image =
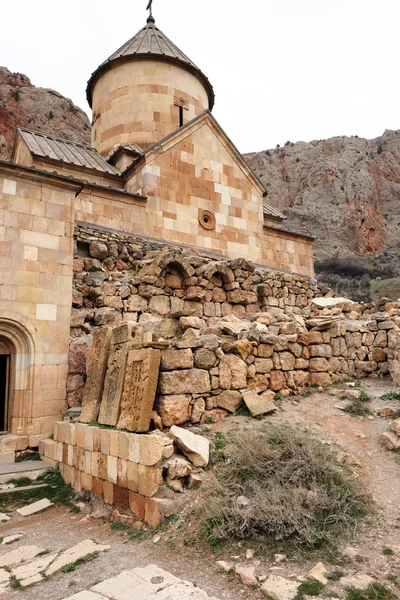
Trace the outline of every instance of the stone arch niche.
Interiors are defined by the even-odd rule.
[[[30,426],[33,416],[33,410],[35,375],[35,362],[38,356],[39,342],[37,333],[31,324],[22,317],[3,313],[0,317],[0,351],[4,354],[9,353],[9,361],[7,399],[8,408],[7,415],[7,422],[4,430],[15,435],[26,435],[30,433]]]

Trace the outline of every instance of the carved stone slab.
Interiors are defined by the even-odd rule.
[[[129,342],[120,343],[112,344],[109,356],[100,411],[99,418],[99,423],[112,426],[116,426],[119,418],[122,393],[124,384],[126,364],[129,347]],[[116,337],[113,329],[112,341]]]
[[[87,359],[87,376],[82,403],[82,410],[80,420],[85,423],[89,423],[97,420],[99,413],[102,397],[105,377],[110,348],[112,329],[111,327],[96,328],[93,337],[92,349]]]
[[[161,355],[159,350],[148,349],[130,349],[126,367],[126,372],[121,404],[121,411],[118,423],[118,428],[134,432],[148,432],[150,424],[157,386]]]

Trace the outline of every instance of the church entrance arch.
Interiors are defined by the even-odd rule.
[[[30,423],[32,419],[34,373],[35,356],[37,350],[35,341],[37,334],[33,327],[22,318],[15,318],[11,313],[0,315],[0,433],[27,434]]]
[[[12,386],[15,363],[15,353],[12,344],[5,337],[0,337],[0,434],[9,431],[10,426],[9,421],[9,417],[11,413],[12,392],[13,392]]]

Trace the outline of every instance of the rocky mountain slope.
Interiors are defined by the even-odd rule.
[[[17,73],[11,73],[6,67],[0,67],[0,159],[10,159],[16,128],[23,127],[79,142],[90,143],[90,135],[91,127],[87,115],[70,100],[65,98],[54,90],[35,87],[25,75]]]
[[[382,137],[372,140],[361,139],[357,137],[339,137],[308,143],[300,142],[295,144],[288,142],[284,147],[246,155],[246,159],[265,184],[271,204],[281,209],[288,217],[286,227],[291,230],[308,233],[316,237],[315,248],[318,276],[341,292],[349,295],[358,300],[369,300],[369,282],[376,277],[389,278],[399,274],[400,254],[399,227],[400,223],[400,131],[386,131]]]

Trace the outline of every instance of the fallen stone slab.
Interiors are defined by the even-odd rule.
[[[280,576],[274,575],[270,575],[261,588],[262,593],[273,600],[292,600],[296,595],[298,590],[299,584],[293,581],[290,581]]]
[[[23,535],[21,534],[14,534],[16,535],[11,535],[3,537],[1,544],[2,545],[8,545],[17,541],[18,541],[23,538]]]
[[[0,584],[3,584],[9,581],[11,576],[11,575],[8,571],[4,569],[0,569]]]
[[[10,518],[7,514],[3,513],[0,513],[0,522],[7,522],[11,520],[11,516]]]
[[[193,464],[195,466],[204,467],[208,465],[209,461],[209,456],[210,444],[209,440],[201,436],[179,427],[173,426],[170,430],[170,435],[176,444]]]
[[[45,573],[47,577],[52,575],[66,565],[77,561],[83,559],[91,554],[103,552],[110,549],[110,545],[103,545],[97,544],[92,540],[84,540],[69,549],[61,553],[57,559],[49,566]]]
[[[101,594],[114,600],[129,600],[132,598],[138,598],[145,600],[152,597],[164,588],[180,581],[179,579],[153,565],[142,569],[134,569],[130,571],[124,571],[114,578],[105,581],[92,587],[91,591]]]
[[[83,591],[64,599],[65,600],[110,600],[107,598],[97,593],[90,591]]]
[[[10,567],[21,563],[28,560],[32,560],[34,558],[43,551],[43,549],[33,545],[29,546],[24,546],[20,548],[6,554],[0,556],[0,567]]]
[[[47,509],[54,504],[46,498],[41,500],[40,500],[29,505],[23,507],[15,511],[22,516],[27,517]]]
[[[263,397],[259,395],[254,391],[248,391],[243,394],[243,399],[252,417],[256,417],[260,415],[265,414],[271,413],[277,410],[277,407],[273,403],[269,397]]]
[[[43,578],[42,573],[57,557],[59,552],[39,557],[35,560],[23,565],[12,568],[12,574],[20,583],[24,587],[42,581]]]
[[[155,595],[154,594],[154,599],[159,600],[210,600],[210,598],[206,592],[196,587],[192,584],[188,582],[181,582],[168,587]]]

